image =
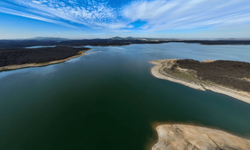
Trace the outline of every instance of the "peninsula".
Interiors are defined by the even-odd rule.
[[[234,61],[229,61],[219,60],[217,61],[209,60],[201,62],[193,60],[187,60],[168,59],[166,60],[162,60],[152,61],[150,62],[156,65],[151,70],[152,75],[158,78],[167,80],[185,85],[192,88],[204,91],[209,90],[219,93],[224,94],[229,96],[240,100],[246,103],[250,104],[250,63]]]
[[[30,67],[46,66],[47,65],[59,63],[64,62],[71,59],[87,54],[86,51],[90,50],[90,48],[84,48],[86,47],[80,48],[76,48],[64,46],[60,46],[58,47],[48,47],[44,48],[26,49],[14,49],[0,50],[0,71],[11,70]]]

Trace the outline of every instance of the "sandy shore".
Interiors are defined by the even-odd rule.
[[[211,150],[222,150],[220,149],[227,150],[235,149],[240,150],[249,150],[250,148],[250,140],[245,138],[242,138],[226,132],[220,130],[190,125],[172,124],[168,124],[164,125],[161,125],[156,128],[158,135],[158,141],[152,148],[152,150],[183,150],[187,149],[206,150],[204,149]]]
[[[85,55],[90,54],[95,52],[84,53],[87,51],[85,50],[82,51],[79,51],[77,55],[64,59],[60,60],[51,61],[43,63],[33,63],[18,65],[12,65],[8,66],[0,67],[0,72],[2,71],[11,70],[20,69],[22,68],[37,67],[45,66],[59,63],[65,62],[72,59]]]
[[[250,93],[243,91],[233,89],[219,85],[211,83],[206,83],[201,81],[195,82],[189,81],[166,73],[163,69],[166,68],[170,69],[175,63],[176,59],[170,59],[166,60],[162,60],[152,61],[149,62],[156,65],[151,69],[151,74],[157,78],[167,80],[181,84],[195,89],[204,91],[209,90],[217,93],[224,94],[242,101],[247,103],[250,104]],[[179,68],[179,71],[185,72],[187,69],[183,69]],[[210,62],[213,60],[207,60],[209,61],[204,61],[204,63]]]
[[[174,82],[179,83],[192,88],[204,91],[206,90],[199,84],[192,82],[188,82],[177,78],[171,75],[167,74],[162,71],[162,68],[165,67],[163,64],[169,62],[170,64],[170,65],[166,67],[170,68],[171,67],[173,63],[176,59],[173,59],[169,60],[162,60],[154,61],[150,61],[150,63],[157,65],[155,66],[151,69],[151,71],[152,75],[158,78],[168,80]]]

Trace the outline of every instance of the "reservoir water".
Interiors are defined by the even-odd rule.
[[[91,47],[94,53],[77,58],[64,63],[42,67],[29,68],[4,72],[0,72],[0,150],[7,150],[101,150],[142,150],[146,149],[147,144],[155,140],[155,129],[151,126],[157,123],[186,123],[206,126],[223,130],[242,136],[250,137],[250,105],[230,97],[208,91],[204,92],[192,89],[185,86],[156,78],[151,75],[150,70],[153,65],[147,62],[151,60],[177,58],[181,59],[186,58],[200,60],[217,59],[243,61],[250,62],[250,46],[242,45],[237,45],[212,46],[195,44],[175,43],[167,43],[165,44],[156,44],[134,45],[115,47]]]

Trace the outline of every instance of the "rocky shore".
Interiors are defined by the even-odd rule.
[[[219,130],[196,126],[188,125],[175,124],[171,125],[172,124],[169,124],[165,125],[161,125],[156,128],[158,135],[158,141],[152,148],[152,150],[190,150],[188,149],[197,150],[249,150],[250,148],[250,140],[245,138],[239,137],[229,133]]]
[[[224,94],[250,104],[250,83],[249,78],[250,72],[249,68],[250,64],[245,62],[225,61],[215,61],[211,60],[200,62],[192,60],[184,60],[171,59],[167,60],[163,60],[151,61],[151,63],[156,65],[151,70],[152,75],[158,78],[167,80],[185,85],[192,88],[204,91],[209,90],[219,93]]]

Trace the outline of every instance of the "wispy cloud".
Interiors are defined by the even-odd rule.
[[[54,23],[65,24],[80,24],[88,27],[95,28],[113,28],[120,27],[121,22],[117,20],[115,9],[110,7],[105,3],[96,3],[98,2],[89,0],[84,2],[76,0],[29,0],[31,1],[23,0],[15,0],[11,1],[7,0],[0,3],[0,12],[8,13],[25,17],[45,21]]]
[[[43,22],[48,22],[56,24],[59,24],[67,27],[74,28],[76,27],[72,25],[71,24],[60,21],[55,20],[44,17],[38,15],[27,13],[21,11],[5,8],[1,8],[0,6],[0,12],[10,14],[24,17],[33,19],[38,20],[45,21]]]
[[[132,22],[141,21],[145,22],[145,24],[137,28],[144,30],[152,30],[185,29],[191,29],[205,27],[216,27],[227,26],[250,23],[250,4],[248,0],[149,0],[136,0],[131,3],[127,4],[121,8],[112,7],[109,5],[109,1],[99,0],[98,1],[92,0],[13,0],[4,0],[0,2],[0,12],[21,16],[71,27],[80,25],[95,29],[104,29],[116,31],[120,29],[125,30],[135,30],[131,24]]]
[[[228,26],[237,24],[250,23],[250,5],[249,1],[245,0],[190,0],[156,0],[152,1],[138,1],[134,2],[127,6],[123,10],[123,14],[126,18],[132,20],[130,21],[142,20],[148,23],[142,27],[143,29],[156,30],[179,29],[199,28],[202,27]]]

